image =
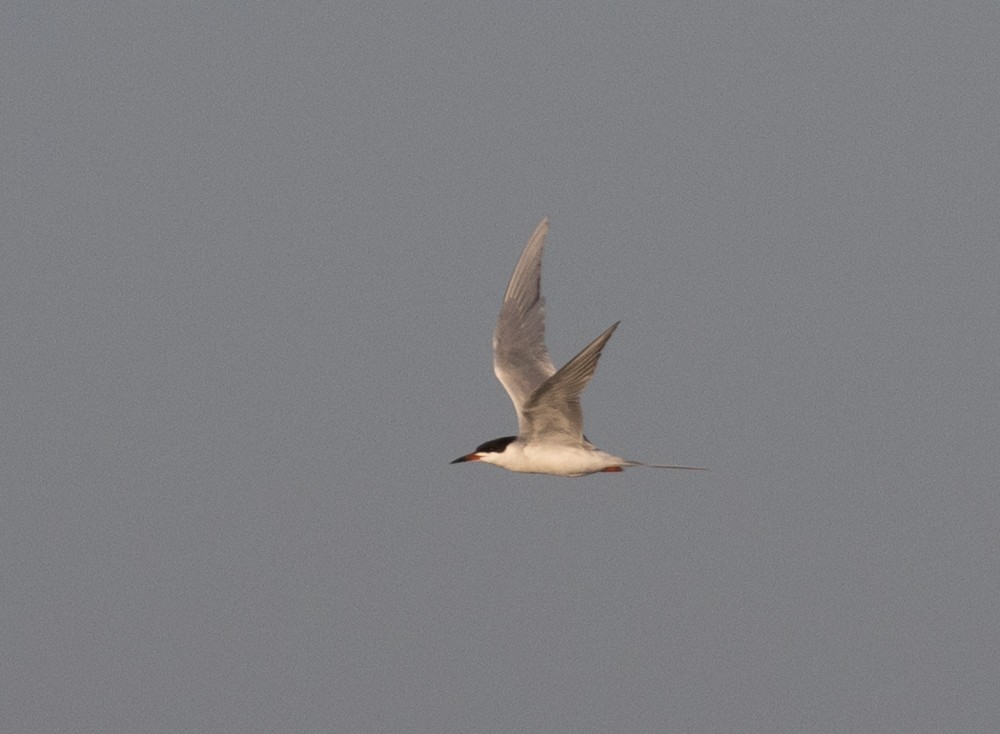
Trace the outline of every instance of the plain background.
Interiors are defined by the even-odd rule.
[[[0,307],[2,430],[0,437],[0,729],[6,732],[997,732],[1000,728],[1000,380],[1000,43],[995,2],[436,2],[9,2],[0,9]],[[513,410],[490,370],[490,336],[506,281],[530,232],[544,215],[553,218],[544,270],[550,353],[560,365],[614,321],[623,318],[583,399],[588,435],[602,448],[642,460],[709,465],[709,474],[642,470],[570,480],[447,462],[515,428]]]

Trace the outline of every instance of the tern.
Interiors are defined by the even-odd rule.
[[[612,325],[557,371],[550,359],[544,340],[544,301],[540,292],[542,255],[549,224],[547,217],[541,221],[523,250],[508,284],[493,338],[493,364],[495,375],[511,398],[518,418],[518,434],[488,441],[450,463],[480,461],[512,471],[575,477],[601,472],[622,472],[624,467],[640,466],[672,469],[705,470],[701,467],[648,464],[616,456],[596,448],[584,435],[580,395],[594,374],[601,352],[620,322]]]

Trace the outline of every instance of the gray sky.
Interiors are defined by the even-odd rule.
[[[1000,472],[998,466],[1000,319],[1000,23],[995,2],[475,3],[447,1],[370,3],[8,3],[0,12],[0,324],[4,418],[0,427],[0,729],[6,732],[996,732],[1000,727]],[[560,365],[617,319],[623,319],[583,400],[588,434],[601,448],[641,460],[709,465],[710,474],[640,470],[569,480],[447,462],[517,425],[509,401],[490,371],[490,333],[519,250],[543,215],[552,218],[543,279],[551,356]]]

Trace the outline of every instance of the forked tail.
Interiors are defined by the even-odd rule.
[[[708,471],[708,467],[700,467],[676,465],[670,465],[652,464],[629,460],[627,466],[639,466],[651,468],[673,469],[699,471]]]

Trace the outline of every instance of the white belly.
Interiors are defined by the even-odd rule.
[[[482,460],[516,472],[538,473],[572,477],[598,472],[613,467],[627,466],[629,462],[600,450],[587,448],[554,444],[526,444],[516,441],[508,445],[505,451],[501,454],[485,457]]]

